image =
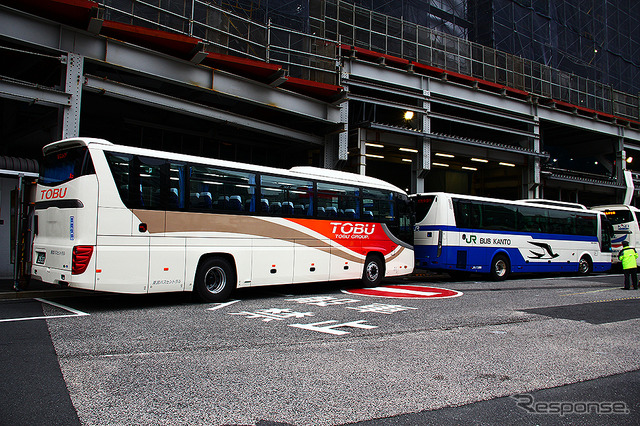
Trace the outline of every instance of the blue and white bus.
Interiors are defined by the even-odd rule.
[[[575,272],[585,275],[595,271],[606,271],[611,269],[611,242],[612,228],[604,213],[577,207],[569,207],[519,201],[512,201],[446,193],[412,194],[416,213],[414,236],[415,268],[444,271],[451,275],[460,277],[472,272],[485,273],[495,280],[505,280],[511,272]]]

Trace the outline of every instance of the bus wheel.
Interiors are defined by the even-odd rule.
[[[583,275],[584,276],[589,275],[592,271],[592,263],[589,257],[585,255],[579,259],[578,270],[579,275]]]
[[[215,257],[204,260],[199,267],[196,274],[194,286],[194,290],[197,296],[202,300],[206,302],[219,302],[227,299],[235,287],[235,270],[227,260],[219,257]]]
[[[508,259],[505,255],[500,254],[495,256],[491,264],[489,273],[492,280],[496,281],[500,281],[505,280],[508,276],[510,272],[510,263]]]
[[[385,267],[383,258],[378,255],[369,255],[366,259],[363,272],[362,281],[365,286],[377,286],[381,282],[384,277],[385,273]]]

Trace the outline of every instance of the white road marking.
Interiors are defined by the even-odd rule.
[[[65,310],[71,313],[67,315],[58,315],[30,317],[12,318],[4,319],[0,319],[0,322],[12,322],[32,320],[46,319],[63,318],[86,316],[90,315],[90,314],[53,302],[44,299],[36,298],[34,300],[56,307],[60,309]]]
[[[212,311],[220,309],[234,304],[238,302],[240,302],[240,300],[232,300],[232,301],[221,303],[217,303],[216,306],[210,307],[212,308],[207,308],[206,310]]]
[[[434,292],[418,291],[414,290],[385,287],[376,287],[374,288],[366,288],[363,290],[373,290],[385,292],[396,293],[415,295],[428,296],[432,296],[440,293]]]

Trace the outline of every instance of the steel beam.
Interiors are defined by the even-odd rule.
[[[158,79],[193,88],[215,92],[220,95],[278,110],[296,116],[302,116],[323,122],[340,123],[340,109],[333,105],[282,89],[274,89],[267,85],[228,73],[179,59],[137,46],[101,36],[97,36],[10,9],[0,5],[0,37],[17,40],[27,44],[52,50],[60,54],[74,53],[85,57],[85,60],[90,60],[144,75],[154,79]]]
[[[91,76],[85,76],[84,89],[93,92],[136,103],[176,112],[210,120],[229,123],[255,131],[259,131],[277,136],[299,141],[303,141],[320,145],[324,145],[324,138],[322,137],[298,131],[231,113],[155,92],[150,91],[108,80]]]
[[[0,97],[10,99],[57,107],[62,106],[68,107],[70,104],[71,95],[57,90],[29,83],[14,80],[0,79]]]
[[[348,77],[353,80],[362,79],[373,82],[384,81],[390,86],[398,86],[410,90],[421,90],[421,79],[428,80],[429,92],[433,102],[450,99],[452,103],[466,102],[470,104],[474,111],[489,113],[494,116],[499,116],[499,111],[504,111],[504,118],[515,119],[514,114],[522,116],[524,122],[530,122],[534,120],[532,113],[531,103],[506,97],[436,78],[407,73],[406,71],[394,69],[356,60],[351,60],[344,66],[348,71]],[[561,111],[546,107],[537,107],[537,112],[539,119],[608,135],[618,136],[620,125]],[[640,143],[640,131],[625,127],[625,139]]]

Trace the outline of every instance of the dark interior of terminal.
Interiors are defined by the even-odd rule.
[[[283,168],[307,165],[360,173],[386,180],[410,192],[443,191],[510,199],[543,198],[591,205],[623,202],[635,205],[640,175],[640,4],[633,0],[590,2],[490,0],[406,0],[390,2],[363,0],[251,1],[185,0],[0,0],[0,90],[3,222],[9,222],[10,196],[19,179],[36,177],[42,146],[56,140],[78,136],[102,137],[115,143]]]

